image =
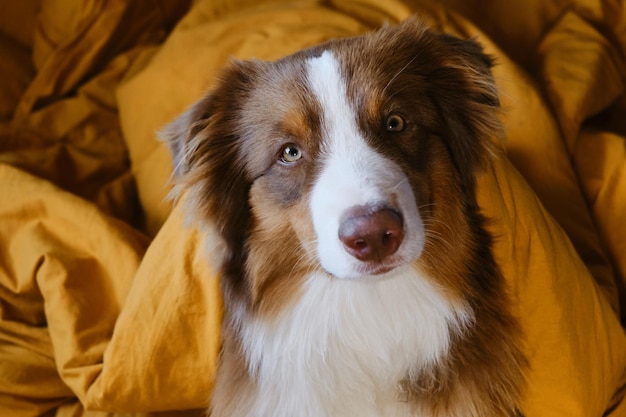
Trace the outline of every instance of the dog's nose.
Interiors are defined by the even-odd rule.
[[[341,219],[338,234],[347,252],[361,261],[369,261],[380,262],[397,251],[404,237],[403,219],[400,213],[394,209],[386,207],[355,206],[345,212]]]

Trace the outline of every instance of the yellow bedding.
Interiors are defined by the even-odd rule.
[[[479,201],[496,239],[494,253],[505,275],[525,334],[525,346],[531,365],[523,410],[528,417],[626,416],[626,338],[621,323],[626,323],[626,14],[621,2],[585,0],[532,0],[521,2],[462,0],[392,0],[298,1],[216,0],[137,2],[118,0],[33,0],[4,4],[0,19],[0,416],[199,416],[207,403],[219,347],[220,299],[219,280],[203,255],[202,238],[166,200],[171,163],[167,150],[156,139],[155,132],[200,97],[229,57],[273,59],[333,37],[351,36],[419,12],[438,28],[465,37],[475,36],[498,61],[494,70],[503,105],[507,157],[498,159],[479,177]]]

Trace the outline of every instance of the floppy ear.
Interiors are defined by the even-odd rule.
[[[480,44],[472,39],[464,40],[451,35],[437,32],[431,29],[419,19],[414,17],[406,20],[396,27],[384,29],[395,43],[387,46],[402,52],[395,55],[406,61],[397,64],[416,77],[415,82],[421,87],[420,94],[425,93],[434,105],[440,122],[436,132],[443,140],[462,179],[471,190],[475,173],[492,151],[493,137],[500,137],[503,131],[499,117],[499,101],[496,87],[491,73],[492,59],[484,53]]]
[[[419,88],[418,94],[426,94],[438,114],[439,125],[435,133],[439,135],[445,143],[462,179],[471,179],[489,151],[492,137],[502,133],[498,116],[499,102],[491,71],[492,60],[484,54],[481,46],[475,40],[463,40],[453,36],[434,31],[418,18],[412,17],[395,27],[387,27],[382,30],[383,34],[379,41],[386,50],[398,51],[389,57],[402,71],[415,77],[413,81]]]
[[[179,197],[182,192],[189,192],[197,203],[193,209],[198,210],[203,203],[213,200],[218,191],[232,188],[247,181],[239,150],[242,138],[240,127],[241,107],[251,89],[250,85],[258,65],[251,62],[234,61],[222,73],[215,86],[207,95],[195,103],[185,112],[159,132],[160,139],[167,144],[172,156],[174,189],[171,197]],[[195,212],[194,215],[209,214]]]
[[[492,153],[494,144],[493,139],[503,137],[503,129],[499,116],[499,100],[495,83],[491,71],[492,59],[484,53],[480,44],[474,40],[463,40],[447,34],[436,34],[436,48],[441,50],[437,52],[440,64],[428,75],[432,86],[430,94],[443,122],[442,136],[448,147],[453,159],[463,178],[472,179],[477,168],[481,167],[488,156]]]
[[[190,170],[191,163],[191,156],[194,150],[194,145],[198,145],[200,141],[194,139],[198,134],[207,127],[210,121],[210,115],[214,112],[212,95],[207,95],[195,103],[186,111],[172,122],[164,127],[158,134],[160,139],[167,144],[173,159],[173,174],[175,179],[179,179]]]
[[[190,220],[209,227],[219,233],[224,240],[228,254],[225,268],[242,266],[243,241],[251,218],[248,197],[251,182],[242,159],[241,152],[243,133],[241,129],[241,107],[250,91],[254,75],[260,66],[250,62],[233,62],[223,73],[216,86],[209,94],[195,104],[186,112],[161,131],[160,138],[167,143],[172,154],[174,163],[174,188],[171,195],[175,198],[185,194],[184,205]]]
[[[216,147],[221,151],[226,151],[230,156],[235,149],[240,137],[238,130],[237,119],[242,105],[250,91],[254,77],[261,68],[260,63],[255,61],[239,61],[233,60],[221,73],[214,88],[204,97],[195,103],[185,112],[159,132],[159,138],[168,145],[173,158],[174,170],[174,178],[176,183],[184,182],[185,177],[205,162],[207,158],[211,156],[209,151]]]

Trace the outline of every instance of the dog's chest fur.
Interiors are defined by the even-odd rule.
[[[472,320],[471,311],[467,306],[448,299],[445,293],[411,268],[407,268],[392,279],[375,282],[354,282],[332,279],[324,274],[311,274],[306,281],[301,298],[278,317],[242,322],[243,349],[249,365],[249,370],[257,381],[258,390],[252,415],[293,416],[407,416],[414,412],[400,383],[411,374],[436,365],[448,349],[452,333],[459,333]]]

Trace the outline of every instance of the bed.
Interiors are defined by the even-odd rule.
[[[531,363],[523,408],[526,417],[626,416],[626,170],[626,11],[621,2],[605,0],[532,0],[521,2],[462,0],[346,0],[342,1],[160,0],[134,2],[119,0],[30,0],[3,4],[0,19],[0,416],[22,417],[139,416],[201,416],[208,403],[219,347],[221,312],[219,278],[204,255],[203,246],[211,243],[211,236],[201,236],[167,197],[172,166],[167,149],[156,139],[156,132],[201,96],[230,59],[274,59],[331,38],[355,35],[418,13],[438,30],[477,39],[496,60],[494,72],[501,98],[507,157],[495,159],[478,177],[478,200],[495,238],[494,253],[501,268],[525,334],[525,350]]]

